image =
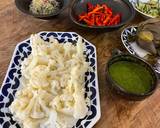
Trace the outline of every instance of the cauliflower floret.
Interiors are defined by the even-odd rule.
[[[71,43],[65,42],[67,43],[60,43],[55,39],[50,37],[50,42],[45,41],[38,35],[31,35],[31,41],[32,53],[22,63],[21,72],[22,70],[22,77],[20,81],[21,87],[16,94],[16,98],[13,102],[9,108],[15,119],[22,124],[24,128],[71,128],[75,124],[77,120],[82,118],[86,115],[88,110],[85,99],[84,94],[84,75],[88,68],[89,64],[85,60],[83,53],[85,49],[84,45],[80,37],[76,46]]]

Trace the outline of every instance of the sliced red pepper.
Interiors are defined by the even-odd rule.
[[[96,18],[96,22],[95,20],[97,26],[102,26],[102,23],[100,21],[98,15]]]
[[[107,25],[111,19],[112,15],[113,14],[109,14],[103,22],[104,25]]]
[[[107,12],[110,14],[112,14],[112,12],[113,12],[111,8],[108,8]]]
[[[120,19],[120,15],[118,14],[114,16],[111,20],[108,25],[114,25],[114,23],[118,21]]]
[[[79,17],[79,21],[82,21],[84,19],[89,17],[86,15],[80,15]]]
[[[104,12],[107,12],[108,8],[106,4],[103,4],[102,7],[104,8]]]
[[[92,22],[87,19],[84,19],[82,20],[88,24],[86,25],[93,26],[93,22]]]
[[[101,15],[100,13],[101,18],[102,19],[100,19],[102,23],[103,23],[103,22],[106,18],[106,14],[102,13]]]
[[[95,22],[95,14],[91,14],[93,15],[89,16],[89,20],[91,21],[94,26]]]
[[[93,9],[94,10],[88,13],[89,16],[91,13],[94,13],[104,8],[102,7],[95,7],[97,8]]]
[[[87,15],[89,16],[93,14],[102,15],[105,13],[99,12],[91,12]]]
[[[98,26],[99,25],[98,18],[96,15],[95,20],[95,24]]]
[[[114,17],[113,14],[111,7],[110,9],[106,4],[98,5],[100,4],[95,5],[95,6],[90,3],[87,3],[87,12],[85,13],[81,13],[83,14],[79,15],[78,20],[81,21],[85,22],[87,25],[91,26],[95,25],[100,26],[104,25],[102,26],[114,25],[118,24],[120,21],[121,16],[120,14],[116,14]]]

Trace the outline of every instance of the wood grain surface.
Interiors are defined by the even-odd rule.
[[[160,128],[160,89],[157,89],[153,95],[146,99],[138,102],[128,101],[117,96],[111,93],[107,86],[109,85],[105,79],[105,68],[107,61],[111,55],[111,51],[115,48],[120,48],[118,49],[125,50],[120,39],[120,34],[123,28],[127,26],[132,24],[136,24],[143,20],[140,16],[136,16],[133,21],[122,28],[116,31],[110,32],[103,32],[89,31],[79,28],[72,23],[69,18],[67,8],[64,12],[54,19],[48,21],[37,19],[27,15],[20,12],[16,8],[13,0],[0,0],[0,84],[2,84],[4,78],[12,55],[15,47],[17,43],[29,37],[33,33],[35,33],[46,30],[47,31],[72,31],[76,32],[81,35],[96,46],[97,50],[98,62],[98,73],[100,94],[101,110],[101,118],[98,123],[93,128]]]

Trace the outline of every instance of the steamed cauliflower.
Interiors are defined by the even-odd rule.
[[[10,110],[13,115],[15,120],[16,120],[25,128],[70,128],[75,125],[77,120],[85,117],[88,111],[88,110],[84,96],[84,84],[85,78],[84,80],[85,73],[88,69],[89,64],[85,61],[85,57],[83,54],[85,47],[80,36],[76,46],[71,43],[60,44],[58,41],[53,38],[50,38],[50,42],[46,42],[38,35],[31,35],[31,41],[32,53],[22,63],[21,71],[22,73],[21,83],[22,87],[16,94],[16,97],[10,107]]]

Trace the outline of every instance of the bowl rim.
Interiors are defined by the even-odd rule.
[[[139,57],[135,56],[131,54],[125,53],[120,53],[122,54],[115,55],[111,57],[108,61],[106,65],[105,71],[106,77],[109,82],[110,86],[112,86],[115,90],[120,92],[126,95],[136,97],[143,98],[149,96],[154,93],[158,85],[158,76],[150,64]],[[153,88],[148,91],[149,92],[143,93],[135,93],[129,92],[127,91],[123,88],[117,83],[113,80],[109,73],[109,62],[113,60],[115,58],[120,57],[123,56],[127,57],[128,56],[140,61],[145,64],[149,69],[150,67],[150,71],[154,74],[155,79],[153,85],[152,84]]]
[[[65,8],[67,8],[68,2],[65,0],[60,0],[63,4],[64,5],[55,12],[47,15],[35,14],[28,10],[26,12],[25,10],[20,8],[18,4],[18,0],[15,0],[15,4],[18,10],[24,13],[37,18],[46,18],[55,16],[59,14],[63,11],[64,11]]]
[[[88,26],[79,22],[74,18],[73,18],[72,14],[73,10],[73,8],[75,5],[75,3],[76,5],[78,0],[74,0],[71,4],[71,7],[69,9],[69,14],[71,21],[80,26],[85,28],[89,28],[96,29],[97,28],[101,29],[108,28],[108,29],[112,28],[116,28],[120,27],[129,22],[135,17],[135,10],[133,6],[129,1],[125,0],[120,0],[123,2],[128,5],[128,6],[131,11],[132,12],[130,18],[129,16],[129,20],[128,18],[125,22],[122,22],[116,25],[112,26]]]

